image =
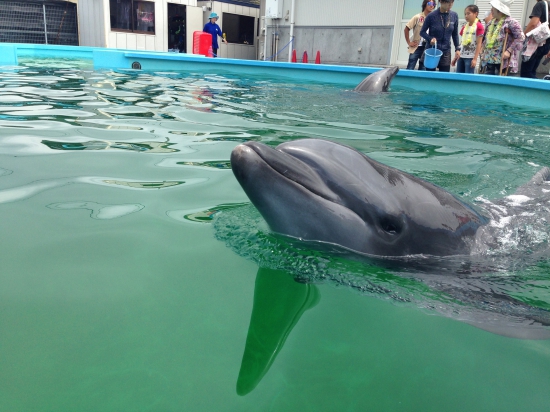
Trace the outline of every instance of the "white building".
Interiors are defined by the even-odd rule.
[[[410,18],[421,11],[422,0],[392,0],[388,1],[370,0],[348,0],[343,3],[332,0],[261,0],[260,11],[262,26],[258,59],[286,61],[290,59],[289,46],[284,50],[280,50],[290,42],[291,27],[294,38],[292,46],[297,50],[298,61],[306,50],[311,61],[319,50],[322,63],[353,65],[406,65],[408,58],[407,47],[404,35],[404,28]],[[516,0],[511,7],[511,15],[525,26],[536,0]],[[491,8],[489,0],[454,0],[453,10],[463,19],[465,6],[476,3],[480,10],[480,18]]]
[[[256,33],[257,21],[259,17],[258,1],[250,0],[205,1],[189,0],[78,0],[78,15],[80,39],[80,45],[85,46],[157,51],[178,51],[191,53],[193,49],[193,32],[202,30],[211,12],[216,12],[220,17],[218,23],[226,33],[229,44],[221,46],[218,56],[225,57],[256,59],[256,35],[251,38],[242,35],[242,31]]]
[[[193,32],[202,30],[211,12],[219,14],[218,22],[227,37],[229,44],[220,43],[219,56],[228,58],[289,61],[294,48],[300,61],[305,50],[311,62],[320,51],[322,63],[352,65],[406,65],[408,56],[404,33],[404,26],[412,16],[421,11],[422,0],[346,0],[343,4],[333,0],[67,0],[0,0],[0,42],[17,42],[63,44],[140,50],[193,52]],[[511,7],[511,15],[526,26],[536,0],[516,0]],[[454,0],[453,10],[463,17],[464,8],[471,3],[478,4],[481,18],[490,8],[490,0]],[[538,69],[549,70],[545,65]]]

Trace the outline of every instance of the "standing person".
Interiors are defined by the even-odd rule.
[[[541,44],[535,51],[528,61],[523,61],[521,65],[521,77],[528,78],[536,78],[536,70],[544,56],[550,57],[550,39],[547,39],[545,43]],[[534,6],[531,13],[529,22],[524,33],[528,33],[539,25],[539,23],[543,23],[547,21],[547,11],[548,3],[543,0],[537,0],[537,2]]]
[[[478,20],[479,8],[475,5],[468,5],[465,10],[465,17],[466,23],[461,29],[460,34],[462,37],[460,54],[456,55],[452,62],[453,67],[457,62],[457,73],[465,73],[474,74],[477,62],[481,49],[485,29],[483,24]]]
[[[440,7],[431,13],[426,17],[422,28],[420,34],[430,45],[437,43],[437,48],[443,52],[437,67],[441,72],[449,72],[451,64],[451,39],[452,37],[456,52],[459,56],[460,46],[459,47],[458,27],[459,20],[457,12],[451,11],[454,0],[440,0]],[[427,69],[429,71],[435,71],[435,69]]]
[[[222,36],[222,31],[220,27],[216,23],[219,17],[216,12],[212,12],[209,17],[209,22],[204,25],[203,31],[211,34],[212,38],[212,45],[213,57],[217,57],[218,49],[219,49],[217,36],[220,36],[227,45],[228,41]]]
[[[516,74],[518,71],[518,58],[523,46],[524,35],[520,25],[516,20],[510,17],[510,12],[509,5],[515,0],[491,0],[493,20],[488,25],[482,47],[481,58],[481,64],[485,74],[492,75],[500,75],[500,70],[509,67],[510,74]],[[506,32],[508,36],[506,43],[506,49],[504,49],[504,42],[506,38]]]
[[[489,10],[485,13],[484,17],[483,22],[484,20],[484,27],[486,28],[489,24],[490,22],[493,18],[491,10]]]
[[[426,16],[434,10],[435,6],[435,0],[423,0],[422,5],[422,12],[414,15],[406,25],[404,32],[405,38],[408,45],[409,58],[407,68],[409,70],[414,70],[417,62],[420,59],[418,70],[425,70],[422,58],[425,47],[425,41],[420,36],[420,32]],[[413,30],[412,42],[410,39],[410,30]]]

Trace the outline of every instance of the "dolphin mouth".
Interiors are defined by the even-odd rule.
[[[312,167],[295,157],[283,151],[272,148],[264,144],[260,144],[256,142],[247,142],[242,144],[253,151],[265,164],[282,177],[299,185],[310,192],[323,198],[328,201],[341,204],[340,198],[328,187],[324,181]]]

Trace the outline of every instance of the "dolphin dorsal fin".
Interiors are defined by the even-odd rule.
[[[550,168],[548,167],[543,167],[537,172],[527,184],[530,185],[540,185],[546,181],[550,181]]]
[[[534,175],[528,182],[518,188],[515,193],[518,194],[530,194],[534,188],[542,185],[546,182],[550,181],[550,167],[543,167],[536,173]]]

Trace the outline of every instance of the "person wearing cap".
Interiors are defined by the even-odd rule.
[[[526,78],[536,78],[536,70],[544,56],[550,57],[550,37],[543,44],[539,45],[530,58],[526,61],[522,61],[521,66],[521,72],[520,76]],[[529,22],[524,33],[528,33],[539,25],[539,23],[543,23],[547,21],[547,10],[548,4],[545,4],[544,0],[537,0],[537,2],[534,6],[531,13]]]
[[[457,58],[460,56],[460,49],[458,32],[459,18],[457,13],[451,10],[454,0],[440,0],[440,7],[432,12],[426,17],[420,33],[427,43],[433,45],[437,44],[437,48],[443,52],[437,67],[440,71],[449,72],[451,65],[451,37],[454,44]],[[435,69],[425,69],[431,71],[435,71]]]
[[[518,61],[519,53],[523,47],[523,41],[525,37],[518,21],[510,17],[510,6],[515,0],[491,0],[492,12],[493,18],[487,27],[485,38],[482,45],[481,62],[482,70],[484,74],[493,75],[500,75],[502,70],[508,67],[509,72],[513,75],[518,73]],[[506,39],[506,48],[503,47]]]
[[[204,25],[203,31],[211,34],[212,38],[212,45],[213,57],[217,57],[217,53],[219,48],[218,41],[218,36],[222,37],[222,40],[227,44],[227,40],[223,37],[221,28],[217,25],[216,21],[217,21],[219,17],[216,12],[212,12],[209,17],[209,22]]]
[[[420,36],[420,31],[423,25],[425,17],[435,9],[435,0],[423,0],[422,5],[422,12],[417,14],[410,19],[404,30],[405,39],[408,45],[409,58],[407,68],[409,70],[414,70],[417,62],[420,59],[418,70],[425,70],[422,57],[425,46],[425,42]],[[411,29],[413,32],[412,40],[410,40],[410,33]]]

